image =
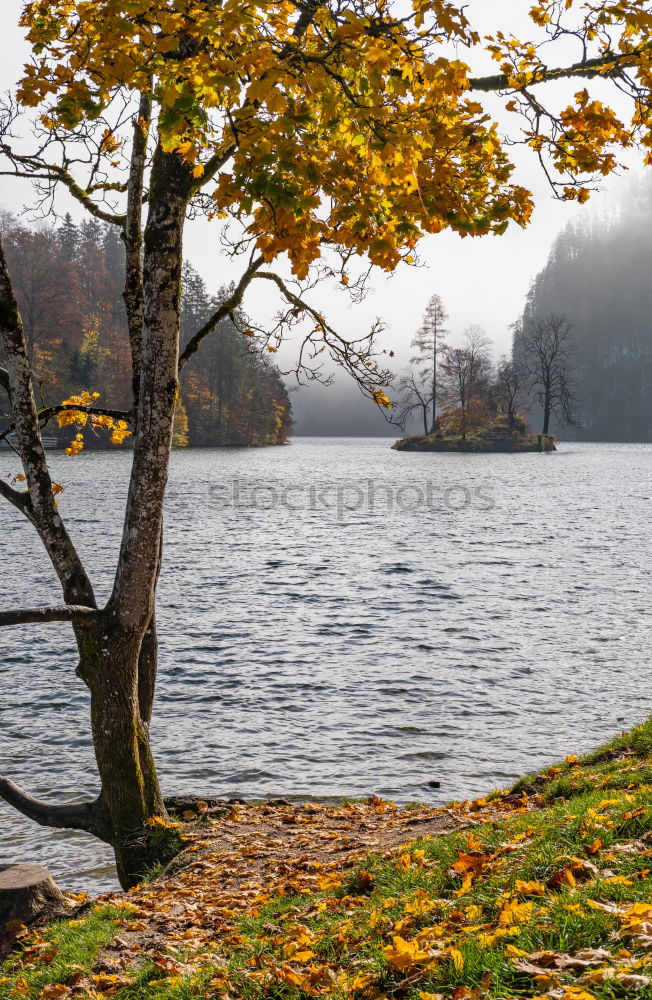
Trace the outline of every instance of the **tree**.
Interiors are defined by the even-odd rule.
[[[397,387],[399,394],[399,399],[395,421],[403,430],[415,413],[423,419],[424,435],[429,434],[429,427],[428,418],[432,402],[431,385],[427,384],[425,378],[412,370],[408,375],[403,376],[398,380]]]
[[[509,434],[513,431],[518,408],[521,404],[523,385],[523,372],[521,366],[508,357],[502,356],[496,370],[496,375],[494,385],[494,394],[497,402],[502,411],[507,416]]]
[[[549,434],[551,417],[553,413],[562,425],[576,423],[573,411],[575,382],[572,365],[571,327],[564,316],[550,315],[544,318],[534,318],[526,322],[515,338],[516,349],[524,367],[529,391],[543,412],[542,434]]]
[[[443,395],[449,405],[459,407],[459,432],[464,440],[469,429],[469,417],[472,410],[484,413],[487,409],[485,396],[491,379],[490,341],[481,327],[473,325],[464,332],[464,346],[448,348],[441,366]],[[483,403],[483,407],[478,407],[478,403]]]
[[[530,194],[511,179],[513,169],[481,94],[506,91],[510,109],[525,122],[525,139],[544,164],[560,172],[552,188],[563,198],[585,201],[593,183],[618,166],[615,151],[637,139],[652,148],[650,28],[641,0],[588,4],[576,18],[573,7],[548,0],[532,8],[534,38],[523,43],[502,34],[484,44],[459,5],[448,0],[391,5],[372,2],[215,4],[214,0],[130,0],[128,18],[117,0],[26,2],[21,22],[34,52],[16,96],[22,107],[36,107],[34,152],[12,142],[16,107],[6,106],[0,146],[10,174],[33,179],[39,206],[47,208],[60,185],[95,218],[119,228],[127,259],[124,295],[132,361],[133,406],[127,412],[101,408],[86,394],[42,412],[37,409],[24,331],[4,254],[0,254],[0,322],[6,361],[0,383],[7,390],[27,492],[0,481],[0,493],[37,529],[61,582],[64,605],[0,613],[0,626],[57,620],[72,623],[79,650],[79,676],[91,691],[91,722],[101,789],[94,803],[58,807],[36,801],[5,778],[0,781],[1,796],[40,823],[88,830],[114,846],[121,882],[127,886],[174,848],[148,737],[156,674],[155,598],[163,537],[163,507],[180,373],[202,342],[241,306],[249,289],[262,279],[279,296],[279,316],[267,331],[251,323],[240,332],[262,351],[275,352],[289,328],[303,327],[296,371],[319,377],[325,358],[343,365],[378,404],[387,406],[388,374],[374,354],[376,328],[352,341],[334,329],[313,297],[314,282],[334,275],[357,295],[369,264],[391,272],[401,261],[411,264],[420,235],[449,228],[466,236],[504,232],[510,221],[526,225],[533,209]],[[111,426],[118,437],[131,428],[134,443],[131,478],[114,586],[107,605],[98,609],[91,581],[57,510],[40,429],[54,419]],[[187,215],[200,213],[233,223],[224,236],[244,267],[231,293],[179,352],[183,235]],[[551,81],[592,78],[610,78],[634,99],[633,124],[625,126],[610,109],[582,89],[561,112],[545,105],[540,89]],[[563,52],[569,32],[583,44],[581,61],[555,68],[542,61],[559,40]],[[487,46],[501,72],[477,78],[457,54]]]
[[[445,348],[445,342],[448,331],[445,327],[448,315],[440,295],[434,294],[428,302],[422,324],[410,345],[417,348],[418,354],[410,360],[419,365],[419,372],[423,378],[429,378],[431,385],[431,412],[432,416],[430,432],[434,433],[436,429],[437,411],[437,375],[442,353]]]
[[[131,366],[122,292],[125,278],[124,249],[117,228],[102,222],[100,232],[76,225],[68,215],[57,227],[24,227],[9,212],[0,217],[0,226],[22,316],[43,319],[33,325],[34,332],[31,345],[26,321],[28,348],[39,379],[37,395],[48,405],[84,391],[97,391],[114,406],[127,411],[131,405]],[[249,373],[253,381],[274,382],[274,394],[260,393],[254,444],[278,441],[278,414],[274,401],[281,402],[289,415],[291,409],[286,389],[274,363],[259,367],[257,355],[228,316],[205,344],[201,355],[195,355],[184,370],[182,396],[189,409],[185,432],[191,445],[248,444],[249,430],[243,427],[240,398],[245,374]],[[181,348],[234,290],[225,288],[213,297],[196,271],[186,262],[183,273]],[[94,435],[86,442],[94,447],[106,444],[101,435]],[[240,311],[238,322],[245,324],[245,317]],[[283,425],[287,434],[292,423]],[[68,432],[57,436],[65,441]],[[24,281],[26,270],[31,278]]]

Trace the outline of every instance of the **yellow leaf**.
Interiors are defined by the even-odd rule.
[[[455,968],[458,973],[462,972],[464,968],[464,959],[462,954],[456,947],[451,947],[448,952],[453,962]]]
[[[508,944],[505,948],[505,955],[510,958],[514,959],[524,957],[529,953],[512,944]]]
[[[546,890],[544,885],[535,881],[525,881],[517,879],[515,883],[515,891],[524,895],[545,895]]]
[[[407,941],[399,935],[395,935],[392,939],[393,944],[382,948],[387,959],[388,963],[401,971],[404,971],[416,965],[430,964],[434,956],[427,950],[420,949],[418,943],[414,941]]]

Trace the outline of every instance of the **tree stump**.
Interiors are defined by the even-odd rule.
[[[0,926],[11,920],[18,920],[28,924],[40,917],[53,912],[63,912],[70,908],[68,901],[51,877],[47,869],[39,865],[22,864],[0,867]]]

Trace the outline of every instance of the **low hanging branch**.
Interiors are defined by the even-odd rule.
[[[0,776],[0,798],[27,817],[40,825],[60,829],[70,829],[86,831],[103,839],[101,826],[99,801],[82,803],[52,804],[35,799],[8,778]]]
[[[391,405],[381,388],[391,384],[392,374],[389,370],[379,368],[373,348],[375,336],[380,328],[378,322],[372,327],[371,333],[351,341],[337,332],[325,319],[323,314],[290,289],[282,277],[271,271],[263,271],[255,274],[255,278],[273,282],[291,307],[293,316],[303,315],[315,322],[315,331],[307,334],[300,348],[297,373],[302,370],[304,349],[309,344],[315,345],[313,339],[315,332],[321,343],[330,350],[332,356],[355,380],[363,391],[374,399],[377,404],[389,409]],[[321,349],[317,346],[316,353],[321,353]]]
[[[114,420],[122,420],[128,423],[133,423],[133,412],[119,410],[108,408],[82,406],[77,404],[63,404],[46,408],[38,412],[39,427],[42,431],[52,418],[58,414],[66,412],[74,412],[83,414],[87,416],[109,417]],[[0,435],[0,442],[7,439],[15,429],[15,423],[11,423]]]
[[[0,612],[0,627],[24,624],[38,624],[52,622],[69,622],[76,625],[94,625],[99,619],[99,612],[95,609],[84,606],[68,605],[63,605],[28,609],[21,609],[13,611]]]

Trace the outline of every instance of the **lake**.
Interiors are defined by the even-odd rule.
[[[274,794],[303,800],[374,793],[396,800],[440,802],[484,793],[569,752],[581,752],[652,713],[652,692],[648,686],[652,626],[649,585],[652,508],[652,445],[567,444],[555,455],[444,455],[393,452],[390,440],[297,438],[288,446],[262,450],[185,450],[173,454],[167,514],[167,544],[159,593],[161,661],[153,740],[164,790],[252,798]],[[88,729],[88,694],[75,675],[76,660],[69,625],[0,629],[0,771],[42,798],[60,801],[94,796],[97,787]],[[117,451],[53,456],[53,472],[67,487],[59,504],[91,572],[100,599],[109,595],[118,550],[130,455]],[[0,803],[1,862],[44,862],[65,888],[116,889],[109,849],[82,834],[43,830]],[[59,603],[61,593],[34,532],[5,502],[0,508],[0,604],[5,607]],[[19,471],[12,453],[1,452],[0,475]]]

